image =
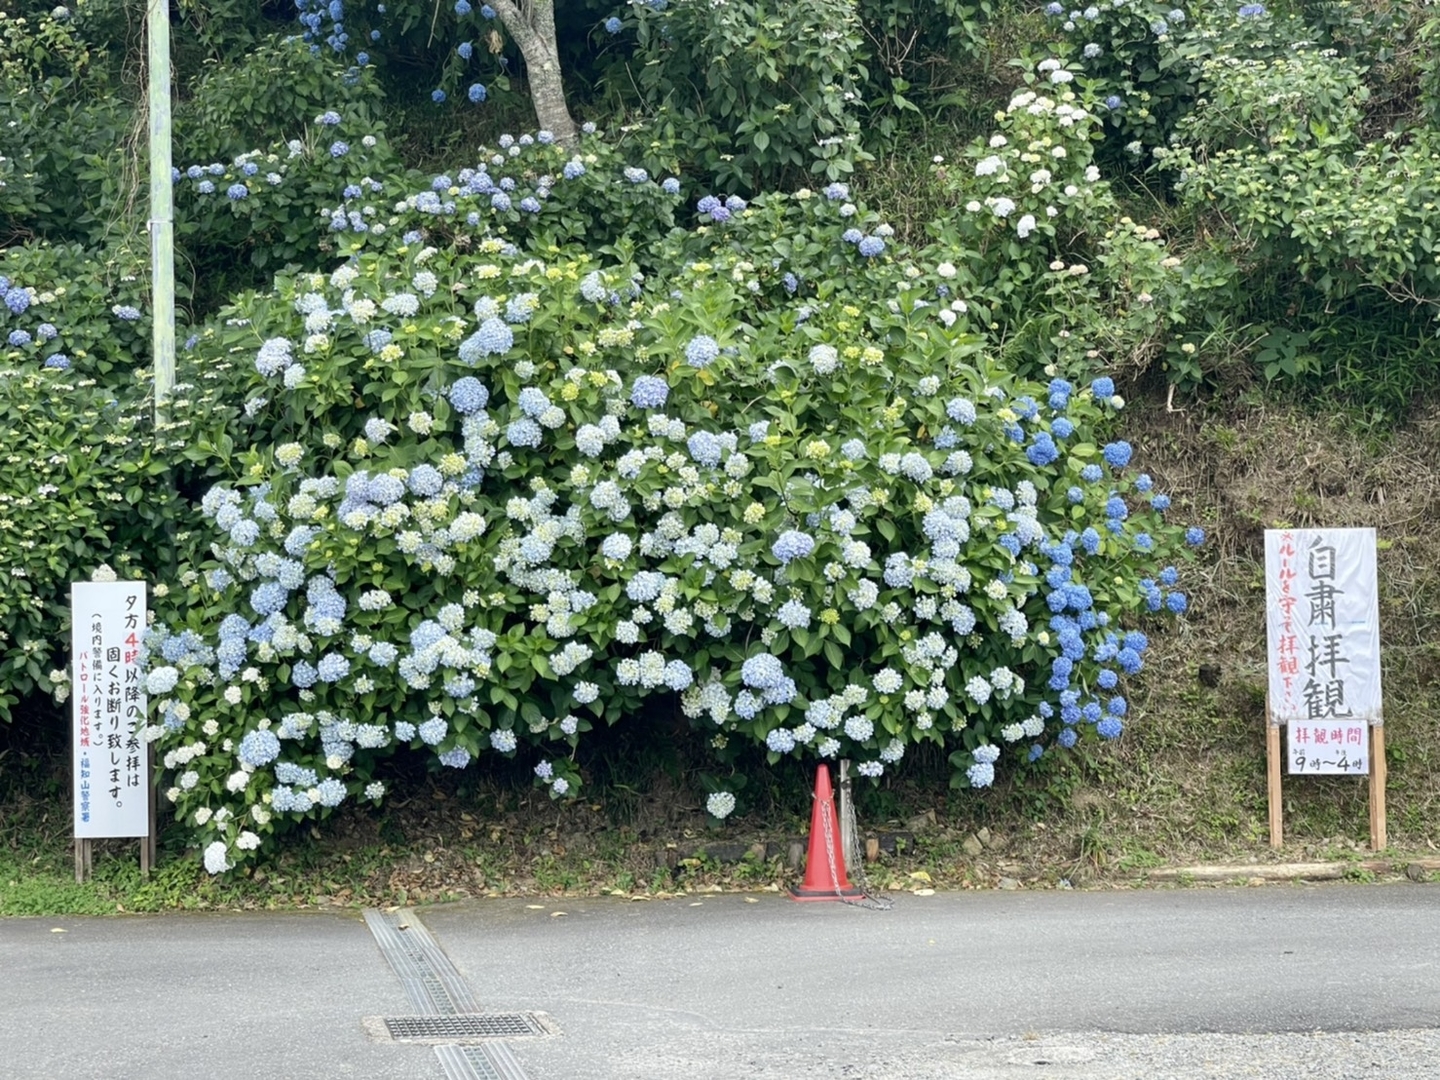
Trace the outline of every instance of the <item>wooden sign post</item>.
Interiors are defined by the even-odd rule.
[[[1279,850],[1283,844],[1283,814],[1281,769],[1282,747],[1281,727],[1271,712],[1267,695],[1265,712],[1266,732],[1267,777],[1270,847]]]
[[[1386,769],[1382,703],[1375,531],[1371,529],[1266,529],[1266,566],[1268,673],[1266,707],[1269,822],[1272,849],[1283,845],[1280,761],[1283,753],[1291,774],[1369,775],[1370,846],[1379,851],[1387,845],[1385,806]]]

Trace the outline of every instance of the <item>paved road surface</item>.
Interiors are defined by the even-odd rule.
[[[890,912],[792,903],[778,896],[701,895],[677,900],[486,901],[423,910],[420,919],[466,980],[483,1011],[548,1013],[562,1034],[507,1043],[524,1080],[820,1080],[984,1080],[1052,1076],[1089,1080],[1115,1077],[1440,1078],[1440,886],[1393,884],[1122,892],[900,894]],[[364,1017],[413,1015],[416,1010],[362,919],[327,915],[163,916],[0,920],[0,1078],[434,1078],[447,1077],[433,1047],[374,1041],[361,1025]]]

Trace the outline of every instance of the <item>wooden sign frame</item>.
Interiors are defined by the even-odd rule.
[[[1386,810],[1386,766],[1384,724],[1368,724],[1371,744],[1368,797],[1369,811],[1370,845],[1372,850],[1381,851],[1388,846]],[[1268,806],[1270,846],[1278,851],[1283,845],[1283,814],[1282,781],[1283,742],[1282,725],[1273,718],[1267,693],[1265,712]]]

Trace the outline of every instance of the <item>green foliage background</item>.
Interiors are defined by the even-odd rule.
[[[589,0],[566,6],[559,40],[572,111],[606,130],[619,158],[682,180],[685,206],[712,192],[754,195],[848,179],[857,197],[910,238],[953,250],[963,292],[1008,371],[1034,377],[1048,364],[1112,375],[1165,408],[1282,408],[1342,415],[1347,434],[1387,463],[1387,437],[1430,407],[1440,371],[1434,315],[1440,303],[1440,49],[1436,8],[1387,0],[1277,0],[1257,15],[1211,0],[1183,6],[1135,0],[1073,19],[1018,0],[861,0],[857,3],[613,5]],[[239,403],[181,390],[181,428],[148,430],[142,30],[133,4],[93,0],[64,9],[25,0],[0,18],[0,274],[49,298],[44,312],[63,329],[64,373],[40,367],[63,343],[0,344],[0,448],[9,467],[0,494],[0,722],[54,727],[52,670],[63,664],[65,585],[104,560],[126,572],[167,570],[203,550],[188,524],[200,492],[236,469],[232,432],[198,440],[183,413],[188,404],[237,425]],[[357,42],[379,29],[369,61],[299,42],[290,4],[185,3],[175,21],[177,166],[217,164],[216,195],[202,196],[189,177],[176,186],[181,289],[187,327],[220,337],[237,301],[268,290],[274,276],[332,267],[338,243],[321,212],[342,204],[341,186],[363,169],[391,200],[428,187],[433,174],[468,162],[478,144],[529,126],[521,57],[493,24],[401,0],[385,15],[356,9],[349,28]],[[1073,197],[1033,193],[1036,234],[1021,244],[1008,222],[965,209],[1000,192],[974,166],[999,151],[1016,177],[1042,165],[1024,113],[1006,107],[1024,89],[1075,93],[1093,114],[1079,148],[1050,171],[1079,181],[1092,164],[1103,180]],[[535,251],[579,239],[614,262],[672,265],[696,243],[668,230],[697,224],[613,185],[508,228]],[[1223,535],[1222,552],[1243,553],[1264,524],[1338,521],[1299,495],[1260,514],[1214,519],[1250,532]],[[824,283],[835,273],[834,255],[775,228],[769,249]],[[1420,642],[1437,617],[1432,567],[1419,575],[1410,624]],[[284,181],[226,202],[247,161]],[[352,156],[337,158],[317,115],[335,109]],[[1059,87],[1038,64],[1053,55],[1075,79]],[[483,106],[465,97],[475,79],[491,91]],[[31,324],[0,309],[0,332]],[[1409,674],[1428,671],[1419,643]],[[139,321],[116,317],[122,305],[140,308]],[[474,60],[455,53],[460,41],[474,41]],[[761,220],[780,203],[755,200]]]

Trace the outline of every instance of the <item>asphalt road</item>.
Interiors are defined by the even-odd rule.
[[[779,896],[698,895],[674,900],[485,901],[423,910],[419,917],[462,974],[483,1010],[548,1013],[561,1034],[509,1043],[526,1080],[732,1080],[751,1077],[934,1080],[1058,1076],[1087,1080],[1115,1077],[1440,1077],[1440,886],[1393,884],[1117,892],[1026,892],[898,895],[890,912],[793,903]],[[415,1013],[363,920],[329,915],[161,916],[0,920],[0,1078],[445,1078],[433,1047],[372,1041],[361,1019]]]

